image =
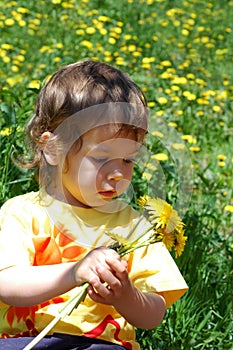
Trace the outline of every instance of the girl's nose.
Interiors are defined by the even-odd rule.
[[[123,179],[124,177],[123,172],[119,169],[114,169],[113,171],[109,172],[108,176],[107,177],[108,180],[112,180],[119,181]]]

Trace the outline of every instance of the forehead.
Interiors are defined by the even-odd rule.
[[[134,153],[138,152],[142,144],[136,140],[140,137],[136,136],[137,131],[127,128],[121,128],[115,125],[107,125],[105,126],[101,126],[91,130],[84,134],[82,138],[83,141],[82,146],[86,151],[99,151],[116,153],[117,152]]]

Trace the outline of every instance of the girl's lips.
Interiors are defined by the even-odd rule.
[[[111,198],[116,196],[117,195],[116,191],[102,191],[98,193],[103,197]]]

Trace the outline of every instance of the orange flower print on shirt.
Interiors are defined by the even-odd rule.
[[[43,231],[40,227],[39,222],[36,218],[32,218],[32,230],[34,234],[33,242],[35,249],[34,265],[38,266],[39,265],[56,264],[64,262],[71,261],[79,260],[87,251],[87,249],[83,247],[76,244],[69,233],[62,225],[58,229],[57,225],[52,227],[48,217],[43,224]]]
[[[49,218],[44,219],[46,220],[41,224],[38,219],[33,217],[31,226],[33,235],[32,239],[35,251],[34,256],[33,266],[64,263],[71,261],[78,261],[87,253],[87,249],[76,244],[72,238],[71,234],[61,225],[59,228],[51,224]],[[30,335],[35,336],[38,332],[34,325],[36,312],[50,304],[64,303],[65,299],[61,297],[57,297],[41,304],[28,307],[20,307],[10,306],[6,312],[5,317],[10,327],[15,326],[23,320],[25,324],[24,330],[19,333],[14,335],[14,337],[24,336],[28,336]],[[9,337],[8,333],[1,336]]]
[[[16,320],[18,324],[22,319],[25,323],[26,327],[27,330],[19,334],[14,335],[14,337],[23,336],[34,336],[38,334],[38,332],[34,326],[35,316],[36,311],[50,304],[55,304],[59,303],[64,302],[64,298],[60,297],[56,297],[54,298],[41,304],[29,307],[21,307],[9,306],[11,307],[7,310],[6,317],[7,321],[10,327],[12,327],[14,321]],[[5,337],[7,337],[7,334],[5,334]]]

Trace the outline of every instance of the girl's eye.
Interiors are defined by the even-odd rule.
[[[107,162],[108,159],[107,158],[103,158],[99,157],[100,158],[96,157],[92,157],[93,160],[97,163],[103,163]]]

